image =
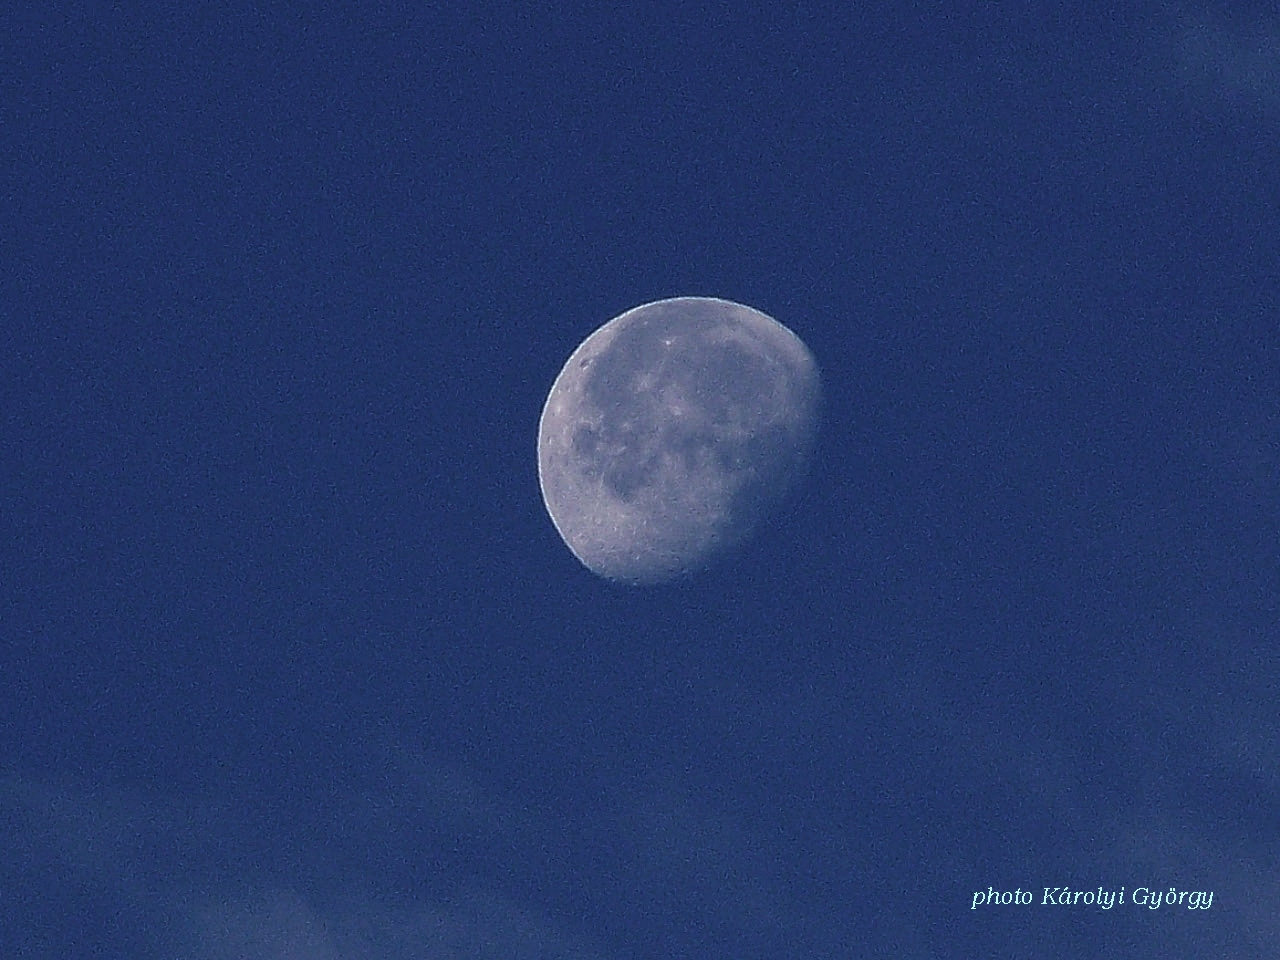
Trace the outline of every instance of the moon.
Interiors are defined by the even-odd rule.
[[[546,509],[564,542],[584,566],[603,578],[631,585],[659,584],[692,574],[744,543],[788,497],[806,472],[817,430],[821,380],[812,353],[794,333],[762,312],[725,299],[680,297],[647,303],[619,315],[595,331],[572,353],[552,386],[541,415],[537,448],[539,481]]]

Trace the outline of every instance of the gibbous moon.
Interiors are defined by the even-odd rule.
[[[682,297],[648,303],[621,314],[591,334],[571,355],[552,386],[540,420],[538,443],[539,478],[545,506],[566,545],[587,568],[604,578],[635,585],[663,583],[696,571],[743,542],[787,497],[804,474],[816,433],[821,382],[813,356],[803,342],[786,327],[757,310],[720,298]]]

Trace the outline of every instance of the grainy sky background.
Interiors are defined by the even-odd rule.
[[[591,958],[597,960],[1004,956],[1274,958],[1280,945],[1280,567],[1280,18],[1264,3],[990,8],[872,3],[823,7],[538,4],[30,5],[4,17],[0,96],[0,954],[17,958]],[[534,449],[540,404],[565,358],[592,329],[637,303],[674,295],[726,296],[765,311],[803,336],[822,364],[827,396],[820,458],[797,506],[731,563],[675,587],[630,591],[593,578],[561,544],[539,500]],[[1210,910],[1132,905],[1138,887],[1214,892]],[[1043,887],[1127,892],[1124,906],[1043,906]],[[1034,891],[1033,905],[970,908],[986,888]]]

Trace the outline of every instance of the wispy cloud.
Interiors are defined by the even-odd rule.
[[[570,960],[606,960],[606,954],[535,904],[519,903],[496,889],[458,886],[457,896],[432,899],[414,891],[377,894],[377,879],[364,864],[352,869],[349,884],[333,883],[334,859],[345,859],[342,842],[289,852],[261,834],[272,828],[226,810],[95,785],[12,777],[0,780],[0,844],[9,859],[5,927],[27,944],[65,942],[69,949],[109,949],[111,941],[138,958],[179,956],[193,960],[328,960],[356,958],[448,960],[555,957]],[[418,814],[427,821],[475,821],[454,772],[441,771],[439,789],[425,797]],[[378,826],[357,815],[346,827],[377,840]],[[11,893],[22,889],[21,904]]]
[[[1175,36],[1175,51],[1180,71],[1187,86],[1193,93],[1212,98],[1231,106],[1271,111],[1280,109],[1280,19],[1259,17],[1232,21],[1186,20],[1181,22]]]
[[[1186,755],[1158,771],[1199,792],[1171,814],[1167,784],[1136,774],[1136,795],[1112,798],[1087,782],[1089,762],[1051,733],[1011,738],[1007,725],[974,717],[929,733],[940,749],[901,761],[930,758],[933,768],[888,786],[893,794],[987,782],[1054,815],[1053,847],[991,864],[992,875],[974,876],[973,852],[944,834],[988,813],[964,808],[907,838],[889,831],[901,818],[865,812],[879,797],[851,771],[847,817],[826,817],[839,803],[815,805],[812,819],[732,809],[709,802],[673,768],[605,788],[586,815],[543,807],[504,793],[465,766],[426,755],[379,754],[367,789],[316,791],[279,816],[228,797],[194,799],[73,780],[12,776],[0,779],[0,929],[43,956],[74,955],[88,947],[138,958],[293,960],[618,960],[662,956],[844,956],[878,952],[891,942],[902,956],[953,956],[957,929],[1021,950],[1030,936],[1064,954],[1103,956],[1108,937],[1138,937],[1174,956],[1273,956],[1280,932],[1272,907],[1280,882],[1274,867],[1279,850],[1265,811],[1279,778],[1269,697],[1240,683],[1234,715],[1249,726],[1213,725],[1216,713],[1188,686],[1143,722],[1167,725]],[[1108,912],[1079,927],[1079,915],[1037,906],[1018,916],[969,913],[971,891],[992,882],[1012,885],[1070,883],[1212,889],[1213,909],[1193,915]],[[949,715],[946,686],[931,686],[924,661],[919,674],[887,679],[876,700],[907,703],[930,717]],[[1222,797],[1196,780],[1203,773],[1220,779]],[[1120,737],[1136,719],[1121,716],[1113,733]],[[1093,953],[1078,939],[1087,932],[1098,939]]]

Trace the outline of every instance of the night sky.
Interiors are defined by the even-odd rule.
[[[1280,22],[1271,4],[985,5],[321,4],[32,5],[4,15],[0,51],[0,954],[7,958],[573,960],[1051,957],[1276,958],[1280,939]],[[570,352],[608,319],[649,300],[720,296],[764,311],[804,338],[823,372],[824,415],[814,468],[794,502],[728,561],[672,586],[628,589],[595,577],[565,548],[541,503],[535,449],[541,404]],[[1032,902],[973,905],[990,889]]]

